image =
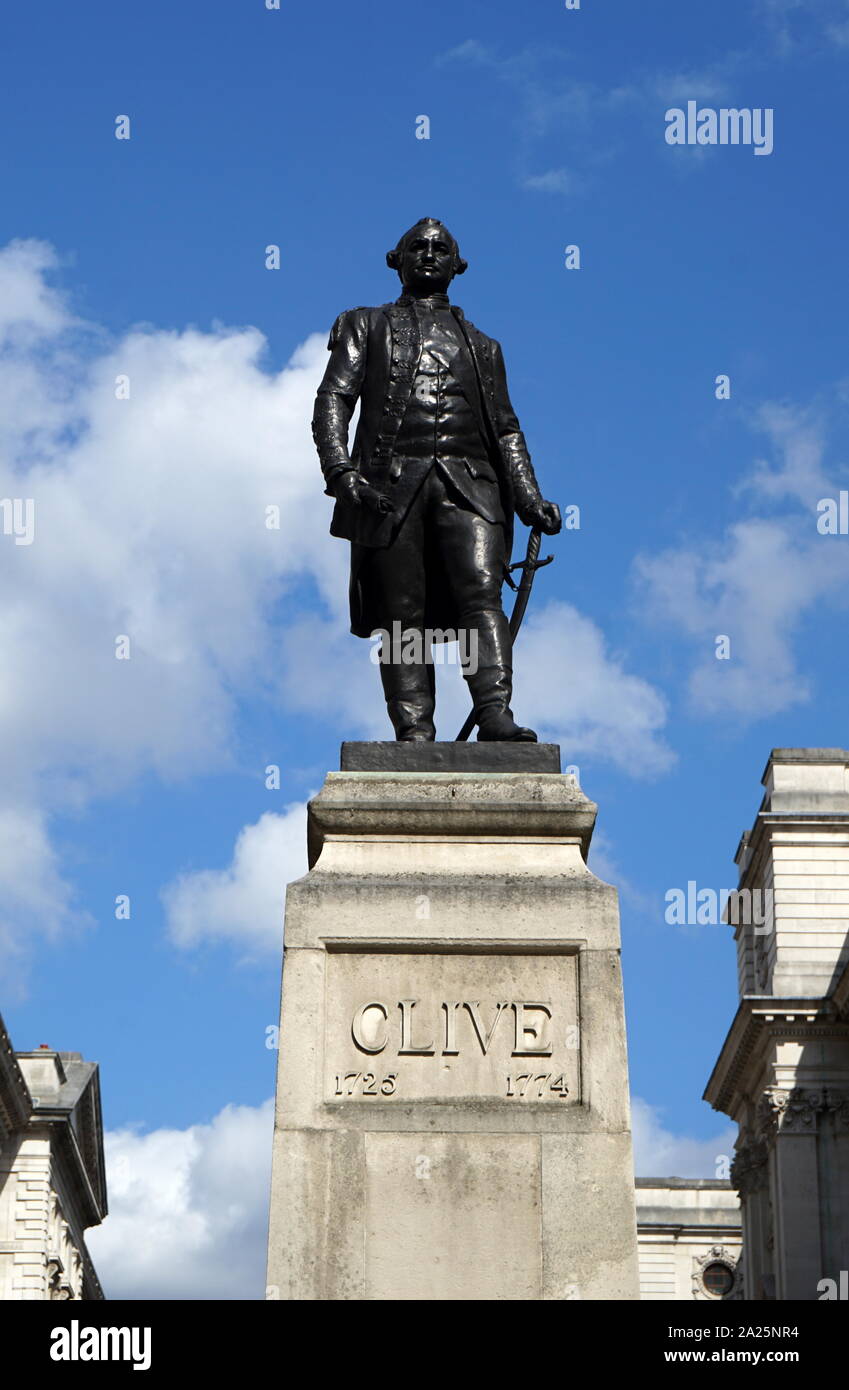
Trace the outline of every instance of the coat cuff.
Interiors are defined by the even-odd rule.
[[[354,465],[349,462],[334,465],[326,470],[325,475],[326,486],[325,491],[325,495],[334,496],[333,488],[336,481],[343,473],[350,472],[356,472]]]

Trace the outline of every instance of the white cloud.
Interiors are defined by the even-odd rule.
[[[729,714],[744,722],[779,712],[809,699],[811,686],[798,670],[793,643],[806,615],[827,600],[839,601],[849,576],[849,554],[830,537],[818,534],[816,505],[820,497],[838,495],[823,469],[823,428],[810,413],[784,405],[767,405],[757,414],[756,426],[768,436],[777,463],[759,459],[735,490],[738,496],[747,494],[773,511],[782,502],[794,509],[779,516],[756,515],[732,523],[721,538],[707,537],[695,543],[636,558],[635,571],[643,617],[676,629],[697,643],[697,652],[686,684],[694,710],[709,715]],[[718,636],[730,637],[730,660],[718,660],[715,655]]]
[[[472,38],[440,56],[439,63],[460,63],[479,68],[510,88],[513,98],[508,109],[516,126],[519,149],[519,185],[533,191],[579,194],[591,187],[596,167],[623,153],[622,136],[623,112],[632,112],[645,122],[651,121],[655,136],[649,136],[661,156],[669,150],[662,137],[664,110],[692,99],[707,102],[723,100],[731,91],[731,81],[754,62],[753,55],[731,49],[701,68],[680,68],[668,71],[627,68],[624,81],[601,85],[576,76],[571,53],[534,44],[506,53]],[[538,175],[529,172],[536,143],[553,133],[568,131],[575,157],[575,129],[592,129],[592,139],[580,141],[584,167],[581,171],[553,168]],[[705,155],[704,147],[690,151],[694,156]]]
[[[27,968],[27,949],[33,933],[53,942],[65,931],[83,930],[93,925],[93,919],[75,904],[70,886],[63,880],[57,855],[49,840],[44,818],[36,809],[0,805],[0,882],[2,901],[0,908],[0,974],[6,999],[24,997]]]
[[[752,521],[732,525],[720,545],[667,551],[637,560],[636,571],[643,588],[642,611],[657,622],[669,624],[696,640],[699,650],[686,684],[694,710],[709,715],[729,714],[746,721],[776,713],[809,699],[809,686],[796,667],[792,641],[803,613],[819,595],[824,581],[814,554],[801,551],[788,528],[778,522]],[[720,660],[715,656],[717,637],[730,638],[730,660]]]
[[[665,1129],[661,1119],[662,1110],[637,1097],[632,1097],[632,1130],[636,1176],[657,1177],[693,1177],[712,1178],[728,1176],[727,1161],[733,1157],[737,1131],[735,1126],[725,1125],[715,1138],[708,1140],[697,1140]]]
[[[584,186],[583,181],[567,169],[561,168],[555,168],[538,175],[529,176],[524,179],[523,186],[531,190],[550,193],[574,194],[580,192]]]
[[[660,735],[667,715],[665,698],[643,678],[628,673],[621,657],[609,650],[600,628],[569,604],[553,600],[537,613],[528,615],[517,646],[522,655],[516,664],[514,712],[521,722],[532,725],[544,739],[561,743],[566,763],[578,762],[584,758],[610,762],[635,777],[658,774],[669,769],[675,757]]]
[[[823,467],[825,444],[825,422],[817,412],[792,406],[786,403],[765,403],[756,414],[754,423],[767,437],[778,456],[778,462],[760,458],[756,459],[752,472],[743,479],[737,490],[741,495],[750,492],[768,501],[794,500],[813,514],[819,499],[829,492],[831,485]]]
[[[254,824],[244,827],[238,836],[230,865],[222,870],[205,870],[183,873],[162,892],[170,937],[181,947],[193,947],[204,941],[229,941],[238,944],[248,956],[270,952],[279,957],[282,947],[285,886],[307,872],[306,829],[306,804],[298,803],[288,806],[283,814],[266,813]]]
[[[849,46],[849,3],[845,0],[756,0],[756,10],[762,15],[776,51],[782,57],[789,57],[797,53],[820,49],[823,40],[829,41],[839,48]]]
[[[724,56],[714,64],[701,69],[689,69],[673,72],[659,73],[647,81],[647,90],[666,106],[680,106],[690,100],[707,102],[722,101],[729,93],[729,74],[738,65],[739,55],[731,53]]]
[[[51,857],[48,815],[81,807],[92,797],[114,795],[143,773],[168,779],[224,767],[233,756],[235,710],[241,694],[279,699],[284,658],[271,636],[275,604],[289,587],[307,579],[342,626],[346,589],[346,548],[327,534],[329,516],[309,427],[315,388],[326,361],[325,334],[313,335],[279,373],[265,369],[265,340],[255,328],[169,331],[138,327],[114,341],[76,319],[50,282],[58,259],[43,242],[15,242],[0,251],[0,497],[34,499],[34,543],[19,546],[11,535],[0,534],[0,579],[5,597],[0,617],[0,734],[5,752],[0,816],[17,816],[22,835],[39,826],[42,870],[33,874],[53,903],[35,916],[13,911],[19,870],[0,859],[0,899],[8,906],[0,937],[4,965],[21,967],[34,931],[48,931],[66,912],[66,895]],[[130,660],[115,659],[116,637],[130,638]],[[266,528],[266,507],[280,508],[280,530]],[[129,377],[130,399],[116,399],[117,376]]]
[[[439,57],[439,62],[464,61],[486,65],[494,61],[494,57],[490,49],[478,39],[468,39]]]
[[[160,1129],[142,1135],[129,1128],[105,1134],[110,1212],[103,1225],[88,1232],[86,1240],[107,1298],[148,1300],[261,1299],[265,1297],[265,1263],[274,1103],[270,1099],[259,1107],[227,1106],[210,1123],[181,1130]]]
[[[0,342],[4,347],[17,340],[29,345],[69,327],[75,322],[61,296],[45,281],[45,273],[57,268],[58,260],[54,248],[48,243],[32,239],[16,239],[9,243],[0,257]]]

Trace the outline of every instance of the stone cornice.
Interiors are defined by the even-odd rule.
[[[329,773],[318,795],[308,803],[308,834],[310,867],[316,863],[326,836],[413,835],[459,837],[538,837],[544,840],[570,838],[579,842],[586,858],[598,810],[567,775],[542,773],[507,773],[496,775],[465,773]]]
[[[808,1042],[821,1037],[837,1036],[849,1040],[849,1021],[840,1018],[832,999],[759,996],[746,996],[741,1001],[707,1085],[703,1097],[715,1109],[734,1118],[741,1102],[751,1098],[744,1085],[753,1065],[769,1043],[778,1040],[796,1039]]]
[[[754,858],[763,845],[767,828],[773,824],[797,828],[800,833],[819,822],[825,825],[845,824],[849,829],[849,790],[828,777],[827,771],[812,783],[803,777],[789,780],[781,775],[781,769],[795,764],[806,770],[818,766],[826,769],[828,765],[849,768],[849,750],[834,748],[772,748],[761,781],[765,789],[753,827],[743,832],[735,854],[735,862],[739,865],[741,884],[749,872]]]
[[[50,1123],[59,1131],[63,1121],[73,1136],[72,1166],[79,1162],[85,1170],[85,1184],[98,1215],[86,1220],[85,1225],[96,1224],[107,1214],[107,1203],[103,1134],[98,1065],[86,1062],[73,1053],[51,1053],[62,1079],[61,1084],[56,1091],[46,1091],[35,1096],[31,1124]],[[18,1053],[18,1057],[30,1057],[34,1055]]]
[[[1,1017],[0,1018],[0,1146],[11,1132],[26,1126],[33,1107],[30,1094]]]
[[[48,1106],[40,1106],[29,1119],[30,1130],[46,1128],[51,1132],[51,1151],[54,1161],[62,1163],[62,1173],[66,1180],[66,1194],[74,1204],[78,1213],[80,1233],[87,1228],[101,1223],[106,1214],[105,1202],[95,1188],[68,1113],[53,1111]]]
[[[733,1240],[742,1238],[742,1225],[739,1210],[731,1213],[737,1217],[736,1222],[707,1222],[703,1223],[683,1221],[650,1221],[641,1217],[638,1208],[637,1217],[637,1227],[640,1234],[668,1235],[687,1240],[713,1239],[717,1237]]]
[[[82,1263],[84,1279],[83,1284],[83,1298],[92,1301],[104,1301],[106,1297],[93,1264],[85,1242],[81,1240],[78,1248]]]
[[[768,844],[770,832],[775,829],[782,831],[782,845],[792,845],[794,840],[787,838],[795,833],[800,837],[799,842],[801,848],[810,844],[805,834],[818,826],[831,827],[842,826],[849,831],[849,815],[845,812],[827,812],[819,811],[807,813],[802,811],[784,812],[777,810],[762,809],[758,813],[754,825],[743,837],[738,848],[736,859],[741,869],[740,882],[742,886],[756,860],[760,858]]]

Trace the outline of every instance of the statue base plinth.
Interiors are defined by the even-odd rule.
[[[521,772],[559,773],[561,769],[559,744],[508,742],[434,742],[416,741],[406,742],[388,741],[384,742],[344,742],[341,747],[341,771],[346,772],[476,772],[480,773]]]
[[[484,760],[468,770],[371,767],[331,773],[309,809],[312,870],[288,888],[268,1264],[269,1297],[298,1300],[501,1300],[632,1299],[638,1297],[636,1228],[616,891],[590,874],[584,861],[597,810],[571,778],[554,771],[492,769],[493,756],[551,759],[551,745],[388,745],[401,758],[456,756]],[[351,743],[343,748],[343,766],[373,757]]]

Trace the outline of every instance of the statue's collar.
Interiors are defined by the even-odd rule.
[[[430,295],[421,297],[412,295],[408,293],[403,293],[396,302],[400,305],[407,307],[413,307],[417,305],[425,309],[436,310],[448,310],[452,308],[448,295],[444,293],[434,293]]]

